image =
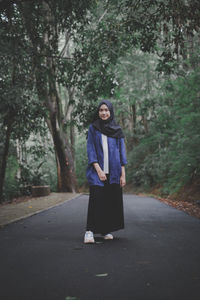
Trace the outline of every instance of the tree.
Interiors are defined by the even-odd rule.
[[[37,91],[41,103],[44,103],[48,111],[48,115],[46,120],[54,141],[55,151],[57,160],[58,180],[58,187],[59,191],[75,192],[76,188],[76,180],[74,172],[74,163],[69,138],[66,133],[65,128],[65,115],[58,89],[59,66],[62,65],[62,60],[59,56],[59,39],[60,35],[66,27],[70,35],[72,28],[72,24],[75,28],[79,20],[84,20],[84,15],[89,3],[89,1],[85,3],[84,1],[64,1],[36,1],[29,3],[17,3],[23,21],[23,25],[31,44],[31,49],[33,56],[34,72]]]
[[[1,146],[0,184],[0,198],[2,201],[3,195],[3,190],[10,142],[10,138],[27,139],[31,132],[39,130],[41,121],[44,117],[44,110],[40,108],[32,84],[31,61],[25,50],[27,45],[27,43],[23,33],[21,22],[15,9],[6,13],[8,15],[1,14],[0,22],[1,26],[0,55],[0,91],[1,95],[0,110],[0,120],[2,141]]]

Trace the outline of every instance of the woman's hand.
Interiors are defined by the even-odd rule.
[[[123,166],[122,165],[121,170],[120,185],[122,187],[124,187],[126,184],[125,167]]]
[[[100,167],[98,163],[94,163],[93,165],[96,170],[97,173],[100,180],[103,181],[107,180],[106,174],[104,172]]]
[[[125,176],[121,176],[120,179],[120,186],[123,187],[126,185],[126,181]]]
[[[97,172],[98,175],[100,180],[103,181],[107,180],[106,173],[105,175],[104,171],[100,170],[101,171]]]

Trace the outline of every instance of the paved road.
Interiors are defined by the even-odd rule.
[[[75,199],[21,221],[8,225],[0,230],[0,300],[64,300],[74,297],[81,300],[200,300],[200,220],[187,215],[183,212],[168,206],[152,198],[129,195],[124,196],[125,221],[126,229],[116,232],[114,241],[104,241],[98,236],[96,245],[83,245],[83,239],[88,199],[88,195],[82,195]],[[105,276],[95,276],[101,273]]]

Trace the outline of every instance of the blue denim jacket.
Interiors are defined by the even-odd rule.
[[[94,162],[98,162],[103,171],[104,158],[103,155],[102,138],[101,133],[97,130],[91,125],[89,126],[87,143],[88,165],[86,174],[89,185],[93,185],[104,186],[104,182],[100,180],[96,171],[93,165]],[[108,144],[109,166],[110,184],[114,183],[119,184],[120,182],[121,170],[121,166],[127,164],[126,155],[125,144],[123,138],[117,138],[107,137]]]

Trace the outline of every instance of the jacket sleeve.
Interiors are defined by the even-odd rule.
[[[87,143],[87,147],[88,163],[89,165],[95,163],[93,162],[98,162],[96,149],[95,146],[95,141],[94,130],[91,124],[89,127],[88,134]]]
[[[120,141],[120,149],[119,147],[120,151],[120,162],[122,166],[123,166],[127,164],[126,153],[124,138],[121,138]]]

